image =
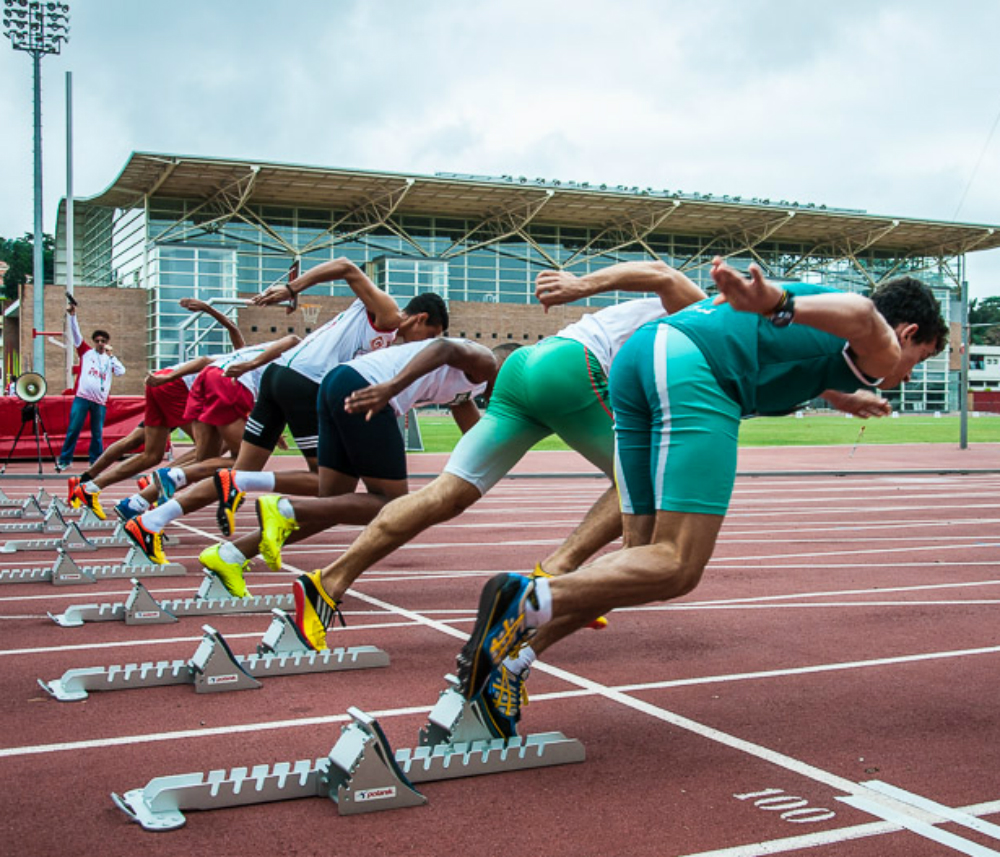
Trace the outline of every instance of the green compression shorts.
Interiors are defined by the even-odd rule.
[[[610,383],[616,423],[616,479],[623,513],[648,516],[660,511],[726,515],[736,475],[738,429],[741,415],[739,406],[722,391],[700,349],[681,331],[662,323],[643,326],[624,344],[612,367]]]
[[[607,381],[599,362],[581,343],[567,338],[550,337],[535,345],[515,350],[502,365],[486,412],[475,426],[460,439],[444,470],[472,484],[484,494],[517,463],[533,445],[554,433],[612,479],[614,470],[614,445],[613,422],[608,399]]]

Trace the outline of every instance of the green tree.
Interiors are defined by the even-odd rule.
[[[20,287],[33,275],[33,256],[34,238],[29,232],[21,238],[11,239],[0,238],[0,261],[6,262],[9,266],[4,279],[3,298],[14,299],[18,296]],[[43,234],[43,255],[44,277],[46,285],[52,283],[54,278],[54,237],[48,234]]]
[[[1000,297],[994,296],[981,299],[972,299],[969,303],[969,318],[971,343],[983,345],[1000,344]]]

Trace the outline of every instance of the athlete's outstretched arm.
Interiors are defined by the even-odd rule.
[[[847,340],[859,369],[873,378],[880,378],[893,370],[899,361],[901,348],[895,332],[868,297],[841,291],[795,296],[795,323],[807,325]],[[716,304],[728,302],[735,310],[767,315],[774,312],[782,298],[784,289],[766,280],[758,266],[751,264],[748,277],[727,264],[719,256],[713,260],[711,274],[720,293],[715,299]]]
[[[223,313],[203,301],[193,298],[184,298],[179,302],[180,306],[192,312],[200,312],[210,316],[227,330],[234,350],[245,347],[246,343],[242,333],[236,324]]]
[[[296,334],[290,334],[280,339],[269,343],[262,353],[252,359],[230,364],[224,371],[225,377],[237,378],[248,372],[270,363],[286,351],[298,344],[302,340]]]
[[[419,378],[444,365],[448,365],[460,370],[474,383],[487,383],[493,379],[497,370],[496,358],[490,350],[480,345],[464,340],[440,338],[418,352],[396,376],[388,381],[357,390],[345,400],[345,409],[351,413],[365,412],[367,420],[387,405],[390,400]]]
[[[609,291],[652,292],[659,295],[666,311],[672,313],[706,298],[706,294],[685,275],[662,262],[621,262],[580,277],[564,270],[553,270],[543,271],[536,277],[536,297],[546,308]]]
[[[252,299],[253,305],[264,306],[296,298],[299,293],[317,284],[339,280],[344,280],[364,305],[373,318],[375,327],[381,330],[391,331],[397,329],[403,320],[398,305],[394,299],[374,284],[357,265],[345,257],[317,265],[286,284],[276,284]],[[290,305],[286,311],[290,312],[294,309]]]

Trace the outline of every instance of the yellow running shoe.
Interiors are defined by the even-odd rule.
[[[99,492],[90,492],[86,490],[82,484],[78,484],[74,491],[73,497],[77,501],[76,508],[84,506],[92,510],[97,517],[102,520],[107,520],[106,515],[101,505],[99,498]]]
[[[317,651],[328,648],[326,641],[326,632],[339,616],[341,624],[345,624],[339,609],[339,603],[327,595],[320,582],[321,571],[317,570],[296,579],[293,586],[296,609],[295,624],[303,641]]]
[[[604,616],[600,616],[586,627],[596,630],[601,630],[607,627],[608,623],[608,619]],[[536,563],[535,569],[529,574],[533,578],[553,578],[553,576],[543,570],[540,563]]]
[[[202,551],[199,557],[199,561],[204,567],[218,576],[232,596],[239,598],[249,597],[250,593],[245,583],[244,574],[249,568],[250,560],[246,560],[242,565],[224,561],[221,556],[221,549],[222,545],[217,543]]]
[[[282,568],[281,548],[291,533],[300,528],[294,517],[286,517],[279,508],[280,495],[273,494],[260,497],[256,502],[256,511],[261,533],[259,548],[262,556],[270,569],[277,571]]]
[[[128,521],[123,525],[124,531],[127,535],[152,563],[159,564],[166,564],[167,560],[162,548],[162,532],[149,531],[141,522],[141,515]]]

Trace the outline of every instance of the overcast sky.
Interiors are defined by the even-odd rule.
[[[1000,2],[993,0],[495,0],[70,0],[73,31],[62,55],[43,60],[44,228],[53,232],[57,201],[66,190],[65,71],[73,72],[75,195],[92,197],[112,183],[133,150],[429,174],[439,171],[538,177],[797,201],[861,209],[873,214],[1000,225]],[[7,43],[0,47],[0,236],[17,236],[33,229],[31,61]],[[968,255],[972,296],[1000,295],[1000,250]]]

